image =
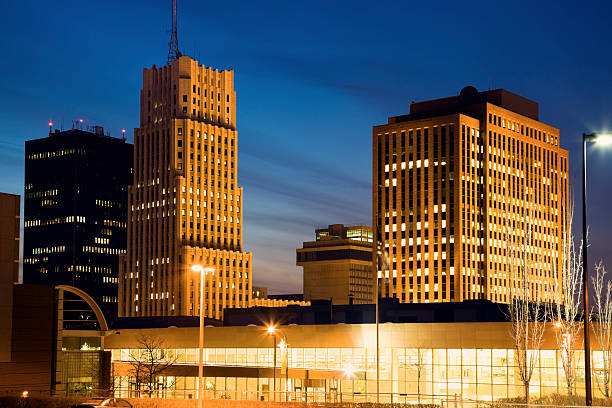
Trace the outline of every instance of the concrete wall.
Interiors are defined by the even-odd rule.
[[[504,322],[492,323],[414,323],[398,324],[386,323],[380,325],[380,348],[410,347],[443,348],[467,348],[471,349],[488,348],[514,348],[513,342],[509,335],[510,323]],[[342,324],[338,325],[302,325],[280,326],[277,329],[293,347],[361,347],[374,348],[376,344],[376,330],[374,324]],[[137,348],[139,336],[144,335],[154,336],[164,340],[167,348],[198,348],[198,327],[183,328],[127,329],[109,332],[104,341],[106,350],[125,348]],[[245,326],[241,327],[205,327],[205,347],[270,347],[270,338],[266,332],[265,326]],[[557,349],[554,332],[555,328],[551,323],[546,331],[542,349]],[[600,349],[592,336],[592,349]]]
[[[19,255],[20,209],[20,196],[10,194],[0,193],[0,363],[10,361],[11,357],[11,337],[12,315],[13,284],[18,281]]]
[[[11,361],[0,363],[0,395],[19,395],[26,390],[35,395],[50,395],[54,377],[52,372],[55,338],[55,290],[53,286],[30,285],[14,285],[13,297],[12,336]],[[0,327],[0,332],[4,332],[4,327]]]

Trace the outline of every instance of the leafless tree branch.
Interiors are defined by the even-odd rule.
[[[507,217],[505,230],[506,240],[506,258],[508,262],[510,290],[508,313],[511,324],[510,335],[514,343],[515,355],[515,362],[520,379],[523,384],[525,401],[529,404],[529,387],[535,367],[539,364],[539,358],[547,320],[547,309],[544,305],[543,300],[548,291],[546,285],[532,275],[533,265],[542,265],[532,244],[533,238],[533,206],[526,190],[523,198],[525,205],[522,216],[517,220],[518,229],[511,229]],[[542,271],[536,271],[537,276],[541,277]]]
[[[158,378],[170,367],[177,361],[177,356],[173,351],[166,348],[164,340],[156,336],[142,335],[137,339],[138,349],[130,354],[130,363],[131,367],[130,374],[134,377],[136,385],[136,389],[144,391],[150,398],[154,391],[159,389],[158,382]]]
[[[595,377],[598,388],[605,398],[610,398],[612,393],[610,384],[611,378],[611,348],[612,310],[612,283],[606,279],[607,271],[601,261],[596,264],[595,268],[596,274],[592,279],[594,291],[594,301],[593,314],[597,321],[591,321],[591,326],[603,355],[603,364],[602,368],[597,370],[597,374]]]
[[[573,230],[574,205],[570,198],[570,203],[567,215],[567,225],[564,225],[561,246],[553,248],[553,272],[555,289],[553,293],[553,300],[550,304],[550,314],[554,322],[554,330],[556,342],[560,355],[564,373],[568,395],[573,395],[575,390],[576,374],[576,350],[582,342],[583,323],[583,313],[581,307],[583,268],[581,255],[583,242],[576,252]]]

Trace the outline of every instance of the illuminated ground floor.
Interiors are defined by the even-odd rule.
[[[377,391],[375,325],[357,325],[279,326],[273,339],[262,326],[205,328],[205,397],[212,398],[317,401],[375,401]],[[519,396],[523,393],[507,323],[408,323],[381,325],[379,395],[381,402],[451,401],[455,399],[472,400],[489,400]],[[105,350],[111,350],[115,396],[128,397],[143,393],[167,398],[197,398],[198,328],[168,328],[164,329],[126,330],[105,337]],[[530,393],[533,398],[554,393],[567,393],[566,380],[552,331],[544,342],[531,380]],[[143,358],[142,341],[143,335],[163,341],[162,360],[173,362],[152,384],[144,385],[137,378],[137,360]],[[583,352],[577,352],[577,379],[574,392],[584,393]],[[593,351],[594,372],[603,365],[601,352]],[[594,381],[594,395],[598,397],[597,381]]]

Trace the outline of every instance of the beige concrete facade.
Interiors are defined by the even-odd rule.
[[[297,265],[303,267],[303,285],[304,301],[327,299],[332,299],[332,304],[347,304],[351,303],[368,304],[373,302],[375,290],[375,275],[373,271],[371,258],[372,244],[372,228],[365,226],[358,226],[346,227],[340,224],[336,224],[316,230],[316,241],[304,242],[303,247],[296,250],[297,260]]]
[[[559,130],[535,119],[488,102],[473,107],[472,115],[460,113],[444,115],[415,115],[415,119],[389,118],[389,124],[373,127],[373,220],[376,240],[380,242],[387,262],[378,262],[382,296],[396,297],[402,302],[441,302],[471,299],[488,299],[495,302],[508,302],[512,285],[505,231],[511,230],[511,241],[518,247],[525,244],[526,229],[530,218],[535,232],[532,244],[530,290],[548,297],[555,286],[547,287],[558,273],[553,266],[553,259],[558,256],[567,222],[568,182],[568,151],[559,147]]]
[[[252,299],[267,299],[268,297],[268,288],[263,286],[257,286],[253,285],[252,288]]]
[[[311,301],[306,301],[287,299],[253,298],[251,301],[251,307],[282,307],[291,305],[304,306],[309,306]]]
[[[191,270],[193,263],[216,269],[205,277],[205,316],[221,319],[224,307],[246,307],[250,303],[252,255],[242,251],[243,224],[242,211],[242,188],[237,186],[237,166],[236,97],[233,70],[221,71],[203,66],[189,57],[183,56],[169,65],[143,70],[140,124],[134,135],[134,181],[129,191],[128,220],[128,247],[120,275],[119,316],[197,315],[199,311],[199,275]]]

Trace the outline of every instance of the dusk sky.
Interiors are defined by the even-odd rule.
[[[254,255],[254,284],[268,286],[271,293],[301,292],[301,269],[295,266],[295,250],[304,241],[314,239],[314,228],[332,223],[371,224],[371,153],[372,125],[386,123],[387,117],[408,113],[410,102],[455,95],[467,84],[482,89],[503,88],[539,102],[541,121],[559,128],[561,145],[570,150],[570,168],[576,196],[580,199],[581,133],[612,129],[612,3],[608,1],[575,3],[570,1],[476,2],[243,1],[232,2],[179,0],[178,33],[180,51],[209,67],[236,70],[239,185],[244,187],[245,249]],[[171,1],[2,1],[2,63],[0,69],[0,191],[23,195],[24,141],[46,136],[50,117],[57,127],[70,128],[72,119],[84,118],[119,137],[121,128],[129,128],[129,141],[139,120],[139,97],[143,68],[167,63]],[[589,149],[589,210],[591,232],[591,263],[602,257],[612,269],[612,199],[612,150]],[[577,225],[581,215],[581,201],[576,200]]]

